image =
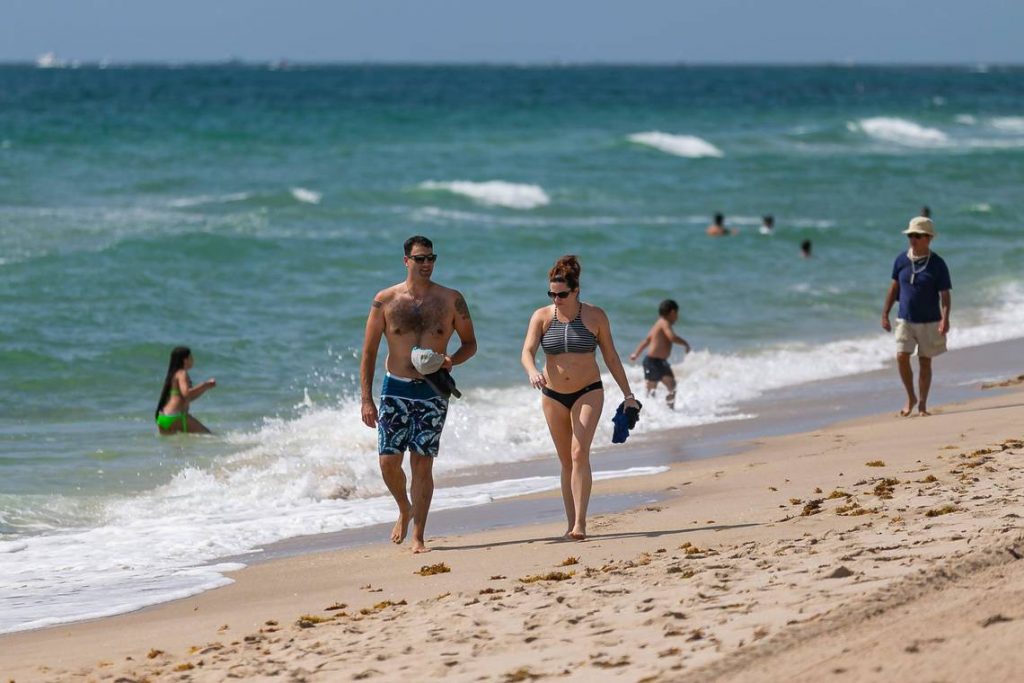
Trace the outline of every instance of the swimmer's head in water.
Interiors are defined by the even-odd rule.
[[[723,225],[724,221],[724,215],[721,213],[715,213],[713,219],[714,225]]]
[[[771,215],[764,215],[763,218],[763,224],[768,227],[773,227],[774,223],[774,217]]]
[[[662,301],[659,305],[658,311],[660,316],[669,319],[673,318],[678,316],[679,306],[677,302],[671,299],[667,299]]]

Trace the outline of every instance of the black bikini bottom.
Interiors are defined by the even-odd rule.
[[[562,393],[554,391],[546,387],[542,387],[542,393],[546,396],[560,403],[570,411],[578,399],[585,394],[598,389],[603,389],[603,383],[599,380],[588,385],[577,391],[570,393]]]

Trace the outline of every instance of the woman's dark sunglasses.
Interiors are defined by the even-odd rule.
[[[549,290],[547,293],[548,297],[552,299],[558,298],[559,299],[566,299],[572,292],[569,290],[558,292],[554,292]]]
[[[425,262],[434,263],[437,259],[437,254],[431,253],[433,254],[421,255],[411,255],[406,258],[414,260],[418,264],[422,264]]]

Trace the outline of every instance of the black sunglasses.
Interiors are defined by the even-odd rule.
[[[908,236],[911,239],[923,239],[928,236],[927,235],[923,233],[909,233]]]
[[[569,290],[558,292],[554,292],[549,290],[547,293],[548,297],[552,299],[558,298],[559,299],[565,299],[571,294],[571,290]]]
[[[437,260],[438,255],[435,253],[424,255],[411,255],[406,257],[411,259],[418,264],[422,264],[426,262],[433,263]]]

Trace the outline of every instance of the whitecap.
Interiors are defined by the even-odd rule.
[[[961,114],[954,117],[954,122],[964,125],[970,125],[972,126],[977,124],[977,119],[975,116],[968,114]]]
[[[946,134],[935,128],[924,127],[917,123],[906,119],[891,117],[874,117],[859,120],[851,130],[859,130],[872,137],[879,140],[910,146],[925,147],[945,145],[950,140]]]
[[[993,210],[991,204],[983,202],[972,204],[968,207],[970,211],[980,213],[989,213]]]
[[[297,201],[312,204],[319,204],[322,198],[322,193],[300,187],[294,187],[290,189],[291,194]]]
[[[989,126],[1003,132],[1014,133],[1024,133],[1024,117],[995,117],[989,120]]]
[[[629,135],[628,140],[635,143],[651,147],[660,151],[677,156],[689,158],[714,157],[724,157],[723,151],[709,142],[699,137],[687,135],[680,135],[665,133],[658,131],[651,131]]]
[[[177,208],[186,208],[208,204],[223,203],[227,203],[243,201],[251,197],[252,194],[245,192],[244,192],[217,195],[200,195],[193,197],[185,197],[173,200],[168,203],[169,206]]]
[[[484,205],[518,209],[532,209],[550,204],[550,196],[539,185],[514,183],[498,180],[479,182],[459,180],[453,181],[431,181],[420,182],[419,188],[424,190],[445,191],[464,196]]]

